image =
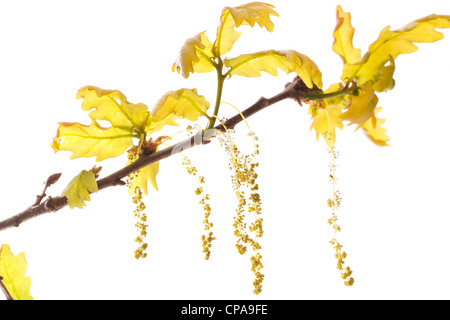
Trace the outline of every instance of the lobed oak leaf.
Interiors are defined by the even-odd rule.
[[[314,111],[315,114],[310,129],[314,129],[316,132],[317,141],[321,135],[326,141],[328,146],[333,147],[336,139],[336,134],[335,132],[336,128],[342,129],[343,127],[342,120],[338,117],[342,112],[343,105],[337,105],[329,105],[323,108],[319,107]]]
[[[146,135],[149,136],[155,132],[161,130],[167,125],[175,126],[179,126],[179,124],[175,120],[179,119],[180,117],[175,116],[174,112],[173,114],[168,114],[163,120],[159,121],[154,121],[149,123],[146,129]]]
[[[155,162],[139,170],[135,173],[131,175],[128,181],[128,190],[131,197],[134,193],[135,195],[136,187],[139,187],[144,193],[146,196],[148,193],[148,181],[158,192],[158,187],[156,177],[159,171],[159,162]],[[129,157],[127,165],[131,164],[134,161],[142,154],[151,154],[158,151],[158,146],[162,144],[164,140],[170,139],[170,137],[164,136],[159,136],[155,141],[151,138],[147,141],[143,142],[140,148],[138,147],[134,147],[129,150],[128,151],[132,157]],[[137,154],[139,149],[139,156]]]
[[[386,143],[391,139],[386,135],[386,129],[382,127],[386,120],[377,118],[375,114],[378,114],[382,109],[381,107],[376,109],[374,114],[372,116],[362,127],[363,131],[368,138],[374,143],[379,146],[390,146]]]
[[[82,109],[86,111],[90,111],[89,115],[92,121],[91,125],[84,125],[77,123],[59,123],[57,134],[50,146],[56,151],[72,151],[71,159],[79,157],[91,157],[95,156],[97,161],[122,155],[127,149],[133,145],[133,138],[144,138],[156,131],[160,130],[166,125],[178,125],[174,120],[181,117],[196,121],[200,115],[204,115],[209,103],[201,96],[197,95],[195,90],[182,89],[171,94],[179,102],[161,106],[156,119],[153,118],[146,105],[141,103],[135,104],[128,102],[125,96],[119,90],[105,90],[97,87],[89,86],[79,90],[77,98],[83,98]],[[104,128],[96,121],[108,121],[111,126]]]
[[[269,50],[248,54],[244,54],[235,58],[227,59],[224,62],[225,66],[229,68],[228,74],[249,77],[261,77],[261,71],[264,71],[274,76],[277,76],[277,67],[286,73],[295,72],[309,88],[313,88],[314,84],[320,89],[322,86],[322,75],[316,64],[307,56],[292,50],[281,51],[273,50]]]
[[[93,122],[89,125],[84,125],[77,123],[67,123],[63,122],[59,123],[57,134],[51,146],[56,152],[62,150],[72,152],[71,159],[79,157],[90,157],[95,156],[97,161],[118,156],[124,153],[132,144],[132,138],[145,135],[147,127],[153,121],[146,105],[141,103],[133,104],[127,101],[126,96],[117,90],[106,90],[92,86],[87,86],[80,89],[77,94],[77,99],[84,99],[81,106],[84,111],[90,111],[89,116]],[[109,121],[110,127],[102,127],[97,121]]]
[[[34,300],[30,293],[31,280],[29,277],[25,277],[27,266],[27,262],[25,258],[25,254],[23,252],[15,255],[10,251],[10,246],[6,244],[2,244],[0,251],[0,275],[3,279],[1,280],[11,296],[15,300]]]
[[[159,171],[159,162],[155,162],[139,170],[136,176],[131,179],[130,184],[128,190],[130,195],[133,195],[134,191],[136,187],[140,187],[140,188],[146,196],[148,193],[148,181],[154,188],[154,189],[158,191],[158,187],[156,177]]]
[[[316,131],[317,141],[321,135],[325,140],[328,146],[333,147],[336,139],[336,128],[343,129],[343,123],[341,118],[342,112],[346,102],[345,97],[335,97],[333,98],[323,100],[318,106],[311,106],[310,111],[313,120],[310,129]],[[324,92],[332,92],[340,89],[340,84],[337,83],[330,86],[331,87]]]
[[[195,72],[206,73],[213,71],[215,69],[212,51],[212,45],[204,31],[191,38],[187,39],[180,51],[179,55],[172,67],[173,73],[176,69],[178,73],[181,73],[184,78],[188,78],[190,74]]]
[[[74,207],[82,208],[86,205],[84,201],[90,201],[90,193],[98,192],[98,188],[94,172],[90,171],[83,170],[75,177],[74,177],[63,191],[61,196],[65,196],[71,209],[76,208]]]
[[[107,128],[102,128],[97,122],[93,122],[88,126],[77,123],[69,123],[61,122],[58,127],[57,134],[51,146],[56,152],[61,151],[72,151],[71,159],[82,157],[96,157],[96,161],[101,161],[108,158],[116,157],[122,154],[133,144],[132,140],[133,134],[127,129],[113,127]]]
[[[337,6],[337,23],[333,34],[334,38],[334,42],[332,47],[333,51],[340,55],[343,60],[344,64],[349,63],[355,63],[360,61],[361,57],[361,50],[353,48],[353,36],[355,30],[351,24],[351,17],[350,13],[344,12],[341,7],[342,6]]]
[[[440,15],[431,15],[424,18],[414,21],[400,29],[391,32],[389,25],[382,30],[377,40],[369,46],[369,50],[359,62],[355,63],[349,63],[345,65],[341,79],[345,81],[357,79],[359,85],[361,86],[370,81],[377,82],[377,75],[383,72],[383,67],[391,60],[396,59],[398,55],[412,53],[418,49],[413,43],[431,43],[442,39],[444,35],[434,29],[450,28],[450,16]]]
[[[378,92],[381,92],[388,91],[393,89],[395,85],[395,79],[394,81],[393,76],[395,69],[395,63],[393,59],[390,59],[390,64],[382,67],[380,71],[380,73],[375,75],[376,81],[373,85],[373,89]]]
[[[260,2],[253,2],[235,7],[225,7],[222,11],[219,26],[217,30],[217,36],[212,48],[212,50],[214,57],[218,58],[231,50],[235,41],[240,37],[241,32],[234,30],[242,25],[249,25],[253,28],[256,22],[261,28],[265,27],[267,31],[272,32],[274,28],[274,24],[270,19],[270,15],[279,16],[277,12],[273,10],[274,6],[272,5]]]
[[[170,91],[164,94],[157,102],[151,113],[155,123],[159,123],[164,120],[168,121],[172,121],[177,118],[185,118],[191,121],[196,121],[201,116],[207,116],[206,112],[210,106],[209,102],[204,97],[198,94],[196,89],[187,89],[183,88],[175,91]]]
[[[342,113],[339,117],[343,120],[351,122],[348,125],[354,124],[358,125],[355,131],[361,127],[370,118],[374,115],[374,111],[376,106],[378,102],[378,98],[375,93],[373,87],[372,83],[366,83],[359,91],[359,95],[348,95],[349,103],[346,108],[346,112]]]
[[[83,98],[83,101],[81,106],[83,111],[90,111],[89,116],[93,121],[104,120],[109,121],[112,127],[118,128],[132,132],[136,131],[140,133],[144,133],[146,125],[151,120],[147,105],[142,103],[134,104],[128,102],[124,94],[117,90],[106,90],[92,86],[88,86],[81,88],[78,92],[77,99]]]

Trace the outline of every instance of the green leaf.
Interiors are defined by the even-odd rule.
[[[0,251],[0,276],[4,278],[2,281],[11,296],[15,300],[34,300],[30,293],[31,279],[25,276],[27,268],[27,262],[25,258],[25,254],[23,252],[16,255],[12,254],[10,250],[10,246],[6,244],[2,244]]]
[[[72,180],[64,190],[61,195],[66,197],[69,205],[71,209],[76,208],[74,207],[82,208],[86,205],[84,201],[90,201],[90,193],[98,192],[98,188],[95,176],[95,174],[91,171],[84,170],[74,178]]]
[[[234,30],[242,25],[249,25],[253,28],[256,22],[261,28],[265,27],[269,32],[273,31],[274,27],[273,23],[270,19],[270,15],[279,16],[278,13],[273,10],[274,6],[260,2],[254,2],[235,7],[225,7],[222,12],[218,29],[217,30],[217,36],[212,49],[213,54],[217,58],[229,52],[232,48],[235,41],[240,37],[241,32]]]
[[[225,66],[229,68],[228,74],[249,77],[261,77],[261,70],[275,76],[278,74],[277,69],[278,68],[287,73],[295,72],[309,88],[313,88],[314,83],[318,88],[322,88],[322,76],[320,71],[316,64],[307,56],[292,50],[282,51],[270,50],[248,54],[244,54],[235,58],[227,59],[224,62]]]

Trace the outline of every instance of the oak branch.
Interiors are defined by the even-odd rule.
[[[132,173],[137,171],[151,164],[169,157],[180,152],[194,147],[200,145],[209,143],[211,138],[211,132],[200,132],[195,135],[180,142],[174,145],[148,155],[143,154],[134,162],[108,176],[97,181],[99,191],[112,186],[125,185],[123,179]],[[247,118],[267,107],[286,99],[293,99],[299,102],[302,100],[307,100],[308,93],[312,93],[318,88],[309,89],[298,76],[291,82],[287,83],[284,90],[278,94],[270,98],[266,98],[262,97],[251,106],[246,109],[240,114],[235,115],[214,128],[214,130],[224,131],[227,129],[232,129],[245,118]],[[0,222],[0,231],[12,227],[18,227],[21,223],[44,214],[57,211],[68,205],[66,197],[59,196],[55,197],[48,196],[43,202],[45,188],[42,195],[37,196],[38,200],[34,204],[23,211],[15,215]]]

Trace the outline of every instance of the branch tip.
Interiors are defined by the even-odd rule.
[[[45,197],[47,188],[58,181],[62,174],[63,173],[56,173],[49,176],[44,184],[44,188],[41,194],[36,196],[36,200],[32,207],[38,206]]]
[[[46,182],[46,186],[48,187],[57,182],[61,176],[63,174],[61,173],[57,173],[50,175],[48,178]]]

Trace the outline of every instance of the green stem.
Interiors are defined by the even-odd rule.
[[[350,86],[352,87],[344,88],[342,89],[334,92],[324,93],[304,93],[304,98],[301,100],[322,100],[340,96],[344,96],[348,94],[355,94],[358,89],[358,87]]]
[[[145,140],[145,134],[141,134],[140,136],[140,140],[138,148],[136,155],[139,156],[140,152],[142,148],[143,143]]]
[[[215,125],[216,118],[218,114],[220,106],[223,89],[224,82],[226,78],[222,73],[223,65],[223,63],[220,58],[216,68],[217,72],[217,90],[215,107],[213,116],[212,116],[206,129],[207,130],[213,129]]]

